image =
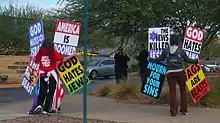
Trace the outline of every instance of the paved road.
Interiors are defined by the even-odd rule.
[[[22,101],[33,98],[22,88],[14,88],[12,89],[8,88],[6,89],[0,89],[0,106],[4,106],[5,105],[16,101],[17,102]],[[108,79],[104,79],[100,78],[101,79],[96,79],[94,83],[88,86],[88,93],[91,93],[97,86],[97,85],[110,83],[114,83],[115,81],[115,79],[113,78]],[[79,94],[83,92],[81,91],[79,92],[77,93]]]
[[[88,95],[88,118],[97,119],[118,121],[130,123],[219,123],[219,118],[220,110],[218,109],[195,108],[189,108],[189,115],[185,116],[179,114],[177,117],[171,117],[169,114],[169,106],[154,106],[150,105],[132,104],[128,104],[120,102],[106,98],[95,97]],[[67,95],[62,103],[61,115],[75,117],[82,117],[82,95],[77,95],[71,96],[73,95]],[[13,118],[20,116],[25,116],[27,115],[23,112],[27,112],[27,107],[31,107],[32,100],[28,100],[26,101],[18,102],[8,105],[0,107],[0,120],[4,119]]]

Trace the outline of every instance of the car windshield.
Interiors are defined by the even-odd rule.
[[[98,65],[100,61],[93,61],[89,62],[88,66],[97,66]]]

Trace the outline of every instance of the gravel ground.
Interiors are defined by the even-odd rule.
[[[14,119],[4,120],[0,121],[0,123],[83,123],[82,119],[81,118],[77,118],[62,116],[53,115],[53,116],[37,115],[33,116],[30,116],[22,117]],[[87,123],[121,123],[123,122],[107,121],[99,120],[95,119],[88,119]]]

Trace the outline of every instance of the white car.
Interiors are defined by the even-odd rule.
[[[205,62],[201,65],[206,72],[212,72],[220,70],[220,64],[216,62],[212,61],[203,61]]]

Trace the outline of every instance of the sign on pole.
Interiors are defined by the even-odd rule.
[[[74,54],[75,52],[76,54],[76,48],[78,44],[79,37],[80,31],[80,24],[73,22],[62,20],[57,20],[56,25],[56,29],[54,37],[54,41],[55,49],[60,53],[64,55],[68,55],[69,56]]]
[[[156,28],[149,28],[148,31],[148,46],[149,58],[155,58],[159,57],[164,49],[170,45],[170,28],[168,27],[158,27]]]

